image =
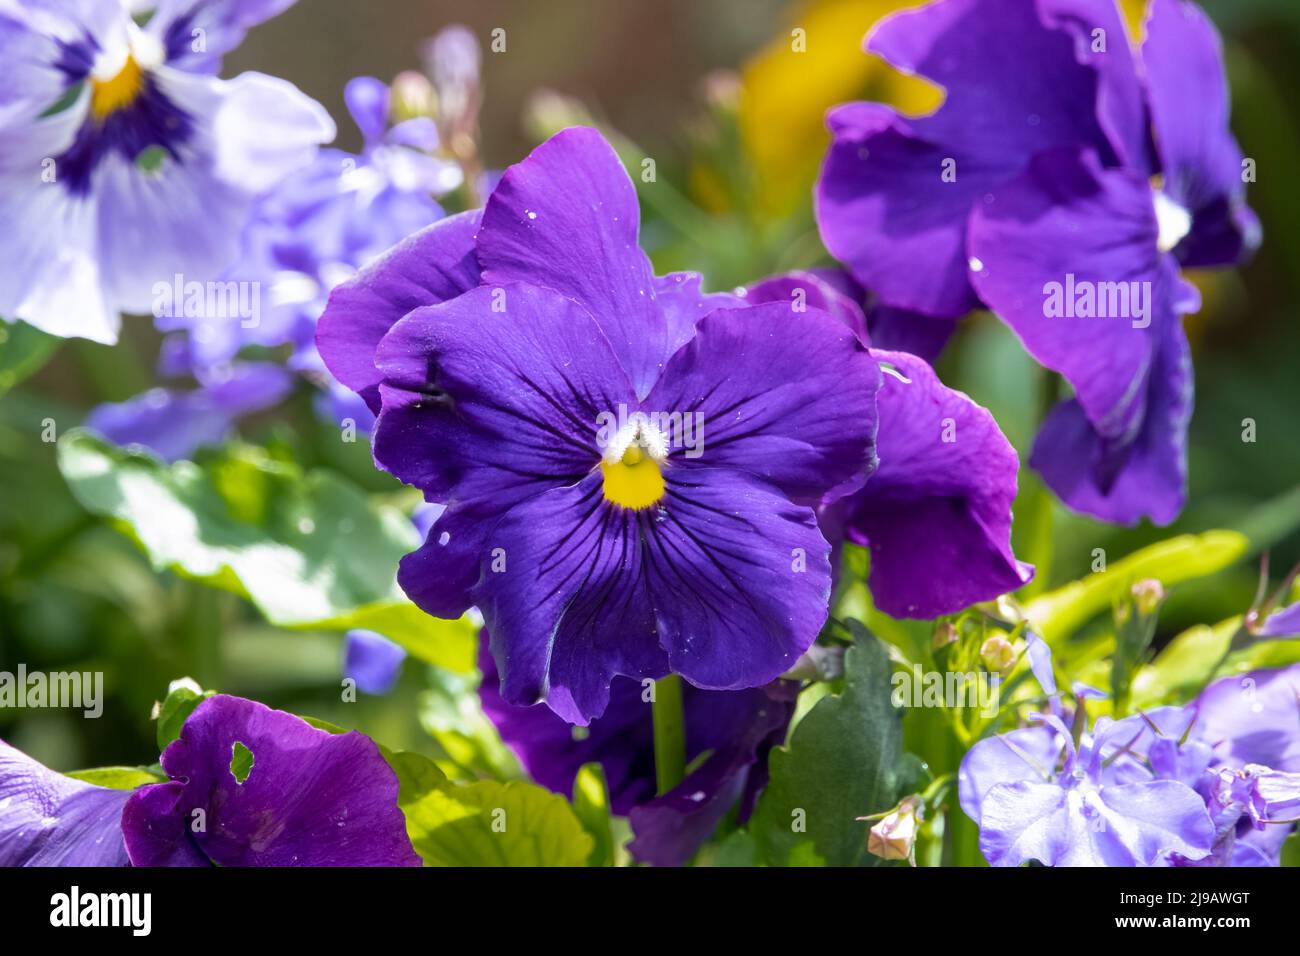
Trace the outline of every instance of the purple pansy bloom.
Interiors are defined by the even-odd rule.
[[[248,700],[218,694],[198,705],[160,760],[171,781],[136,789],[127,800],[121,823],[130,860],[136,866],[240,866],[421,865],[406,833],[404,816],[397,805],[398,779],[373,741],[359,733],[333,734],[313,727],[297,717]]]
[[[149,312],[155,284],[181,274],[210,279],[235,260],[240,250],[240,235],[256,196],[313,158],[317,145],[334,137],[334,125],[323,109],[285,81],[251,72],[227,81],[212,75],[222,53],[236,44],[246,29],[289,4],[264,0],[180,0],[159,3],[143,27],[131,17],[136,5],[119,0],[87,0],[77,5],[50,0],[0,1],[0,58],[11,75],[0,95],[0,221],[5,223],[0,252],[7,264],[0,276],[0,317],[23,320],[52,334],[115,342],[121,312]]]
[[[625,678],[614,678],[608,708],[581,735],[543,704],[520,708],[506,702],[499,692],[499,674],[485,641],[479,658],[483,676],[479,692],[484,710],[536,783],[571,797],[576,776],[584,763],[599,763],[604,771],[613,813],[629,818],[635,838],[627,847],[637,860],[659,866],[684,866],[734,806],[739,824],[747,819],[767,778],[767,754],[773,747],[783,742],[799,686],[790,680],[741,691],[706,691],[685,685],[683,706],[687,762],[704,757],[675,789],[657,797],[651,704],[643,698],[643,685]]]
[[[870,352],[885,372],[878,396],[877,469],[861,490],[821,509],[821,527],[832,543],[845,539],[871,549],[870,586],[875,605],[895,617],[929,618],[952,613],[1019,588],[1032,577],[1033,568],[1016,560],[1010,547],[1011,507],[1017,488],[1018,456],[989,413],[961,392],[945,387],[921,357],[876,348]],[[746,290],[746,302],[790,302],[792,324],[810,305],[838,317],[867,345],[867,323],[859,306],[826,273],[791,273],[767,279]]]
[[[406,835],[404,816],[397,805],[399,780],[372,740],[359,733],[333,734],[314,728],[295,716],[240,698],[218,695],[203,701],[185,722],[180,737],[165,750],[160,762],[173,781],[148,785],[132,791],[100,787],[58,774],[0,741],[0,866],[34,865],[113,866],[299,865],[304,866],[421,865]]]
[[[639,210],[631,181],[610,146],[593,129],[573,128],[557,134],[505,173],[480,217],[454,217],[417,234],[333,295],[317,337],[322,356],[336,377],[382,408],[372,442],[377,464],[447,506],[421,549],[403,560],[398,579],[415,602],[437,616],[455,617],[477,604],[487,622],[506,700],[523,706],[543,699],[567,721],[584,724],[604,711],[613,677],[657,678],[673,670],[700,688],[723,690],[761,686],[783,673],[814,640],[827,615],[831,549],[817,528],[814,507],[858,490],[874,466],[876,365],[851,331],[824,311],[810,309],[792,336],[786,305],[734,308],[735,298],[703,296],[696,276],[655,276],[638,244]]]
[[[1008,323],[1037,360],[1067,378],[1075,396],[1055,409],[1043,427],[1030,461],[1071,508],[1120,523],[1173,521],[1184,500],[1186,427],[1191,414],[1192,368],[1179,316],[1200,306],[1197,294],[1179,277],[1180,266],[1233,265],[1258,243],[1258,223],[1244,204],[1242,157],[1227,127],[1228,109],[1218,38],[1205,16],[1187,0],[1154,0],[1140,59],[1131,49],[1112,0],[943,0],[885,19],[868,37],[867,46],[902,69],[923,74],[946,88],[948,97],[936,114],[908,120],[877,104],[848,104],[829,115],[834,140],[818,189],[818,218],[828,246],[885,306],[952,318],[983,302]]]
[[[345,676],[354,680],[357,687],[366,693],[379,695],[388,693],[397,681],[407,654],[401,646],[376,632],[362,629],[353,629],[346,634],[343,670]]]
[[[87,418],[85,425],[118,445],[142,445],[169,461],[190,457],[199,446],[221,443],[240,416],[278,405],[291,390],[292,381],[286,370],[268,363],[234,364],[210,384],[191,391],[155,388],[125,402],[98,405]]]
[[[121,815],[130,792],[92,785],[54,772],[0,740],[0,867],[25,866],[87,866],[104,867],[125,866],[129,863],[122,836]]]

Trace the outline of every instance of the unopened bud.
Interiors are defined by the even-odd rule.
[[[432,83],[421,73],[411,70],[400,72],[395,78],[391,88],[391,108],[394,123],[421,117],[432,118],[436,115],[437,99]]]
[[[954,643],[958,640],[958,632],[955,626],[950,622],[945,621],[937,624],[934,631],[931,644],[931,648],[935,650]]]
[[[913,860],[913,852],[917,834],[922,818],[922,802],[919,796],[913,795],[906,798],[892,811],[879,820],[871,827],[868,837],[868,851],[877,857],[887,860]]]
[[[994,635],[985,640],[980,649],[980,659],[985,668],[992,673],[1003,673],[1012,666],[1016,658],[1015,648],[1007,638],[1001,635]]]
[[[1135,607],[1138,613],[1145,616],[1153,614],[1159,607],[1165,597],[1165,592],[1160,581],[1153,579],[1145,579],[1134,584],[1131,591]]]

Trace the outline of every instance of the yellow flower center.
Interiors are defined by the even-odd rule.
[[[666,487],[658,462],[636,444],[631,444],[618,462],[602,462],[603,490],[605,499],[621,507],[633,510],[640,510],[651,507],[662,499]]]
[[[106,80],[91,79],[91,110],[97,120],[102,120],[112,113],[131,105],[143,89],[144,73],[134,58],[128,55],[127,59],[119,72],[113,78]]]

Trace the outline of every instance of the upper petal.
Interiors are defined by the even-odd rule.
[[[592,315],[609,340],[639,395],[645,395],[681,339],[681,330],[671,328],[656,298],[656,288],[649,261],[638,245],[639,208],[634,187],[613,149],[596,130],[572,127],[556,134],[505,172],[486,205],[478,241],[478,254],[487,284],[522,282],[549,288],[576,301]]]
[[[828,249],[887,305],[939,317],[957,317],[977,304],[967,277],[966,222],[971,208],[985,202],[1037,152],[1065,145],[1089,145],[1109,157],[1114,151],[1097,115],[1098,72],[1065,28],[1063,11],[1044,17],[1037,4],[1020,0],[940,0],[922,7],[899,12],[881,21],[868,36],[866,48],[905,72],[923,75],[945,88],[947,96],[939,110],[925,118],[905,119],[876,104],[847,104],[827,116],[833,139],[816,190],[817,220]],[[1072,6],[1091,10],[1100,23],[1107,18],[1104,0],[1077,0]],[[1122,29],[1112,41],[1112,47],[1124,42]]]
[[[376,414],[380,409],[379,386],[382,377],[374,362],[375,351],[382,337],[406,314],[421,306],[447,301],[478,285],[479,267],[473,243],[482,213],[473,210],[445,218],[408,237],[334,290],[317,325],[316,343],[321,356],[334,377],[361,395]]]

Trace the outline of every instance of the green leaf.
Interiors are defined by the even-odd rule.
[[[611,815],[608,788],[602,765],[598,763],[587,763],[580,768],[573,787],[573,811],[593,841],[593,849],[587,865],[601,867],[614,865],[615,847],[611,823]]]
[[[901,719],[891,701],[890,663],[884,646],[855,621],[849,622],[857,640],[845,655],[845,684],[841,693],[821,699],[796,727],[787,746],[774,750],[770,758],[770,781],[759,802],[750,829],[767,861],[774,865],[807,865],[816,861],[832,866],[854,866],[880,862],[866,852],[868,826],[854,818],[893,808],[916,776],[916,760],[903,753]]]
[[[440,746],[453,766],[448,769],[455,776],[469,780],[484,778],[508,779],[521,777],[521,768],[513,754],[504,744],[496,727],[483,712],[477,690],[479,679],[478,674],[456,674],[441,668],[430,668],[427,675],[428,688],[419,695],[419,718],[421,726]]]
[[[530,783],[485,781],[467,785],[449,785],[429,791],[414,803],[403,807],[407,820],[408,835],[427,866],[584,866],[591,857],[596,844],[565,799]]]
[[[47,334],[19,321],[10,325],[0,319],[0,396],[42,367],[62,342],[61,338]]]
[[[1132,687],[1132,704],[1135,709],[1146,709],[1162,703],[1187,700],[1198,692],[1213,678],[1217,664],[1222,661],[1240,624],[1240,618],[1234,618],[1214,627],[1198,625],[1175,636],[1160,652],[1151,663],[1140,669],[1135,676]]]
[[[184,723],[203,700],[215,695],[216,691],[199,689],[190,681],[173,681],[167,696],[158,708],[157,716],[156,739],[160,753],[172,742],[179,738]]]
[[[1167,586],[1210,575],[1230,566],[1249,553],[1250,543],[1245,536],[1231,530],[1215,530],[1196,535],[1184,535],[1152,545],[1111,564],[1108,568],[1031,601],[1026,607],[1026,615],[1036,630],[1050,645],[1055,646],[1094,616],[1109,609],[1137,581],[1152,577]]]
[[[121,790],[133,790],[139,787],[160,782],[164,782],[168,779],[158,768],[115,766],[74,771],[67,774],[71,778],[102,787]]]
[[[304,472],[248,446],[234,446],[201,465],[186,461],[168,465],[148,453],[118,448],[80,430],[67,433],[59,443],[59,466],[77,500],[92,513],[111,518],[144,549],[155,569],[167,569],[249,598],[272,624],[286,628],[340,630],[365,626],[385,634],[423,661],[462,671],[473,668],[474,628],[466,621],[441,621],[423,614],[400,593],[394,576],[400,558],[420,544],[416,529],[398,509],[373,505],[363,493],[330,471]]]

